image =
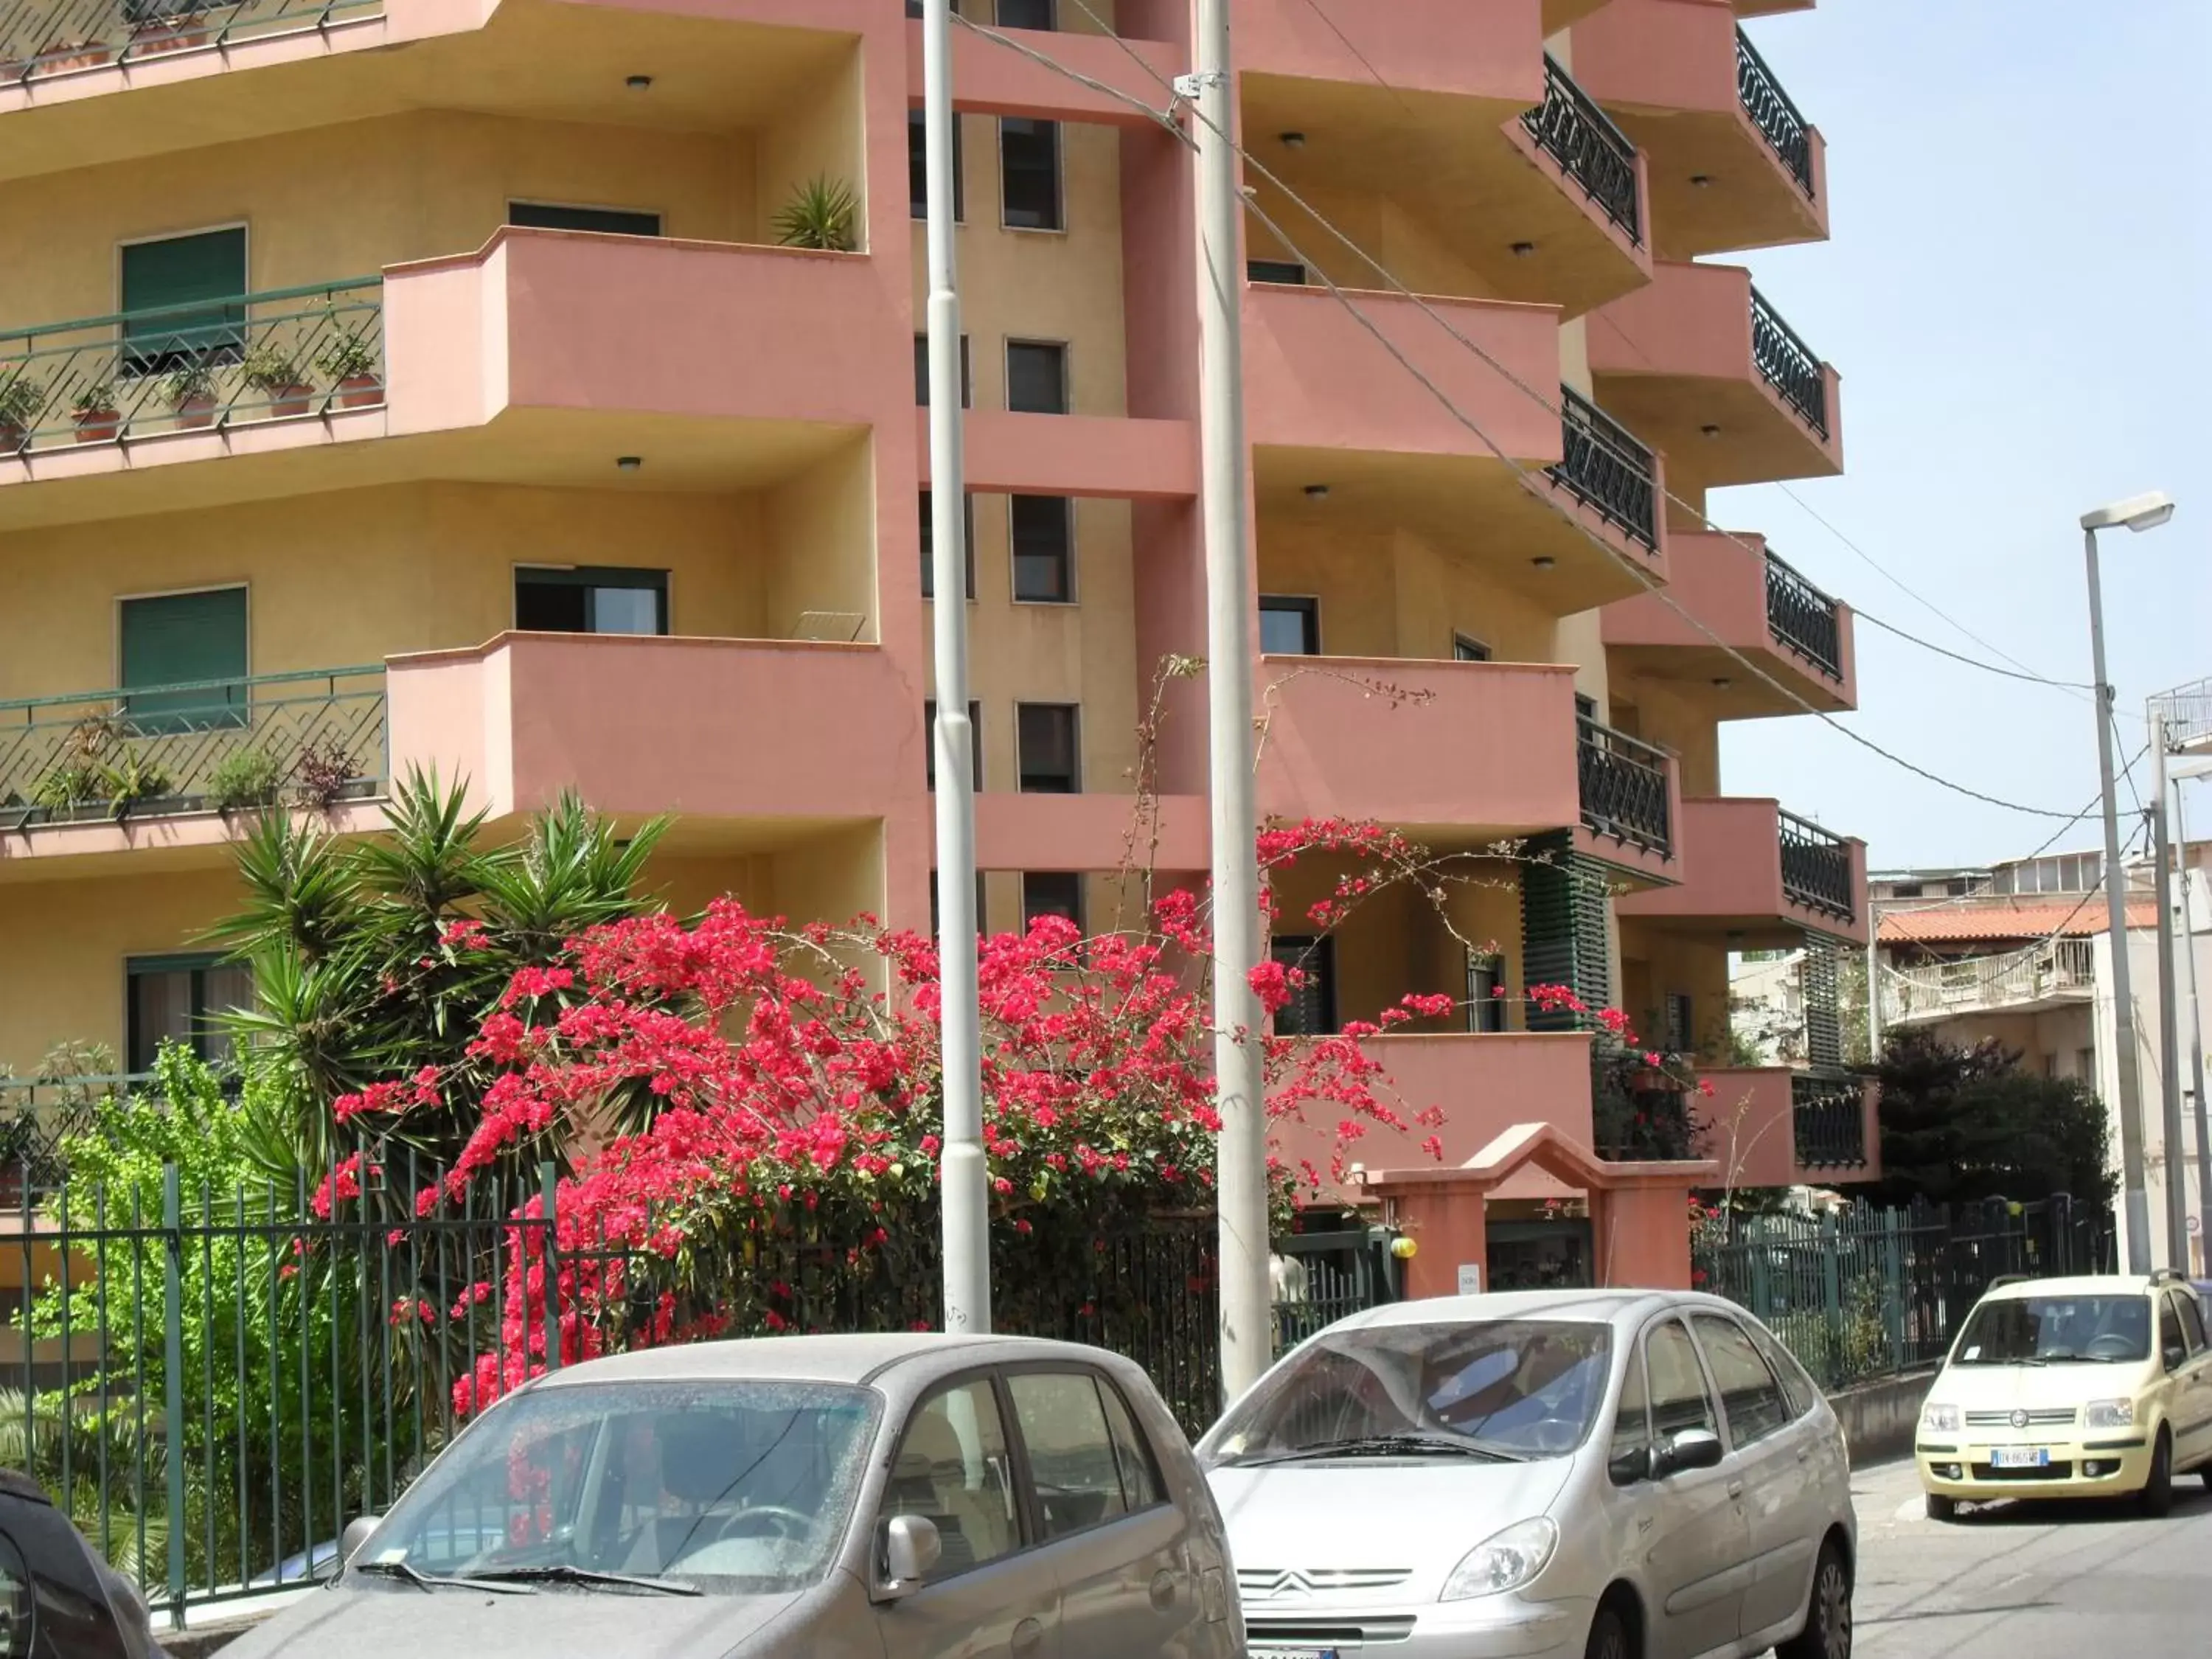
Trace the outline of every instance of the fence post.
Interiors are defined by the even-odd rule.
[[[1904,1267],[1901,1231],[1903,1218],[1895,1209],[1881,1212],[1883,1238],[1883,1269],[1885,1279],[1885,1311],[1888,1329],[1893,1369],[1902,1370],[1907,1364]]]
[[[164,1249],[164,1429],[167,1497],[167,1585],[171,1629],[185,1629],[185,1545],[186,1530],[184,1413],[181,1202],[179,1173],[174,1164],[164,1164],[162,1193],[162,1229]]]
[[[542,1231],[541,1237],[547,1370],[556,1371],[561,1368],[562,1335],[557,1264],[556,1165],[547,1159],[539,1164]],[[526,1354],[526,1330],[524,1341]]]
[[[1844,1329],[1840,1250],[1835,1217],[1831,1213],[1822,1215],[1820,1224],[1820,1252],[1823,1272],[1823,1303],[1830,1328],[1838,1334],[1840,1358],[1840,1340]]]

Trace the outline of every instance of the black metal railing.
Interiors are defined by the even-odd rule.
[[[1826,438],[1829,431],[1824,375],[1820,360],[1753,286],[1751,291],[1753,359],[1761,374],[1821,437]]]
[[[226,46],[262,35],[310,30],[383,14],[384,0],[0,0],[0,83],[135,62],[166,53]]]
[[[1667,757],[1662,750],[1584,715],[1578,717],[1578,766],[1582,822],[1591,831],[1667,857],[1673,855]]]
[[[1657,537],[1656,465],[1652,452],[1605,412],[1571,387],[1561,387],[1564,454],[1561,462],[1547,470],[1548,476],[1572,495],[1647,548],[1656,548]]]
[[[1643,239],[1635,162],[1636,146],[1547,53],[1545,59],[1545,101],[1522,114],[1523,125],[1540,147],[1552,155],[1596,205],[1640,246]]]
[[[1786,899],[1849,921],[1856,915],[1851,859],[1848,842],[1817,826],[1785,811],[1778,812],[1782,884]]]
[[[1793,1120],[1796,1164],[1804,1169],[1861,1168],[1867,1163],[1863,1083],[1853,1077],[1800,1073],[1792,1075]]]
[[[1742,106],[1807,195],[1814,193],[1809,126],[1740,26],[1736,32],[1739,94]]]
[[[1784,562],[1770,552],[1765,555],[1767,614],[1770,629],[1778,640],[1833,680],[1842,681],[1839,612],[1837,602],[1812,584]]]

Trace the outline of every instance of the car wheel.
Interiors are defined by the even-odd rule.
[[[2199,1474],[2208,1489],[2212,1489],[2212,1462],[2208,1462],[2199,1469]]]
[[[1948,1497],[1931,1493],[1926,1496],[1926,1514],[1929,1520],[1940,1522],[1949,1522],[1956,1520],[1958,1513],[1957,1501]]]
[[[1822,1547],[1815,1569],[1804,1627],[1799,1635],[1777,1645],[1777,1659],[1849,1659],[1852,1650],[1852,1588],[1849,1567],[1842,1550],[1832,1540]]]
[[[1632,1659],[1626,1626],[1619,1612],[1612,1607],[1601,1607],[1595,1616],[1586,1644],[1584,1659]]]
[[[2169,1431],[2161,1427],[2156,1443],[2150,1470],[2137,1500],[2141,1514],[2150,1518],[2161,1518],[2171,1513],[2173,1501],[2172,1483],[2172,1446]]]

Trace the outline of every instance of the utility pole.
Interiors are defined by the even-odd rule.
[[[2170,836],[2167,813],[2167,730],[2164,713],[2154,703],[2149,717],[2154,786],[2153,836],[2157,911],[2159,1026],[2162,1117],[2163,1176],[2168,1266],[2185,1272],[2189,1265],[2184,1164],[2181,1152],[2181,1109]]]
[[[940,1186],[944,1325],[949,1334],[986,1334],[991,1329],[988,1172],[982,1147],[972,755],[974,735],[969,714],[963,392],[959,349],[962,327],[955,259],[953,114],[950,45],[951,0],[925,0],[923,15],[928,280],[927,315],[935,690],[934,751],[943,1115]]]
[[[1194,74],[1179,78],[1176,90],[1195,107],[1201,391],[1202,505],[1207,604],[1212,872],[1213,890],[1215,1066],[1220,1121],[1217,1154],[1221,1370],[1224,1398],[1233,1401],[1258,1379],[1271,1363],[1273,1345],[1261,1010],[1249,981],[1258,959],[1260,930],[1254,772],[1253,661],[1241,319],[1243,282],[1229,0],[1195,0]]]
[[[1869,935],[1866,949],[1867,1011],[1870,1065],[1879,1066],[1881,1060],[1882,1035],[1879,994],[1881,967],[1878,944],[1880,914],[1875,910],[1869,917]]]
[[[2204,1045],[2198,987],[2192,886],[2187,871],[2189,842],[2186,830],[2185,792],[2177,786],[2174,793],[2175,835],[2183,863],[2183,940],[2188,974],[2194,1128],[2196,1133],[2200,1248],[2206,1253],[2198,1273],[2212,1272],[2212,1133],[2209,1133],[2203,1061]]]

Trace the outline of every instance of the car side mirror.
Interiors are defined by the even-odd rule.
[[[1654,1456],[1655,1477],[1662,1479],[1677,1474],[1714,1468],[1722,1462],[1725,1451],[1718,1437],[1707,1430],[1692,1429],[1679,1432]]]
[[[878,1588],[878,1600],[901,1599],[921,1588],[929,1571],[939,1562],[943,1553],[942,1538],[935,1523],[925,1516],[897,1515],[885,1522],[884,1547],[884,1580]]]
[[[363,1515],[349,1522],[342,1533],[333,1571],[342,1568],[349,1562],[380,1524],[382,1517],[374,1515]]]

